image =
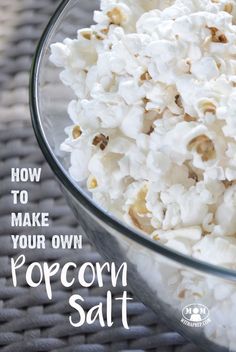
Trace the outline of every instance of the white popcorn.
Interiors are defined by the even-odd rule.
[[[190,227],[188,228],[181,228],[177,230],[168,231],[164,232],[165,231],[159,231],[158,234],[159,238],[164,240],[165,242],[166,240],[168,241],[172,239],[179,238],[181,239],[182,238],[186,239],[190,241],[197,241],[201,239],[201,231],[200,227]]]
[[[144,181],[147,188],[144,204],[147,209],[153,231],[173,231],[173,240],[177,238],[176,232],[183,227],[189,229],[190,238],[195,225],[201,230],[202,236],[206,233],[229,237],[235,234],[235,207],[232,194],[233,184],[236,179],[236,87],[235,67],[236,37],[234,6],[224,0],[213,2],[209,0],[144,1],[118,0],[101,0],[101,11],[96,11],[94,17],[97,23],[89,28],[79,30],[77,40],[65,39],[63,43],[52,44],[51,62],[64,69],[60,76],[63,83],[74,89],[77,99],[69,104],[68,111],[74,125],[67,129],[68,138],[62,145],[63,150],[71,153],[71,173],[76,180],[82,180],[89,177],[96,180],[97,186],[92,191],[96,199],[106,200],[106,204],[113,204],[113,199],[117,200],[120,215],[130,222],[129,209],[142,190]],[[130,187],[135,183],[136,195],[130,198]]]
[[[202,80],[207,79],[205,80],[209,80],[217,78],[219,74],[219,71],[217,65],[215,61],[212,57],[204,57],[198,61],[194,62],[191,67],[191,72],[195,75],[197,79]]]
[[[221,237],[205,236],[199,243],[195,245],[193,249],[194,253],[194,257],[202,260],[206,260],[213,264],[223,265],[227,266],[235,260],[236,252],[236,240],[233,238],[225,239]]]
[[[236,85],[236,6],[234,1],[216,0],[101,0],[101,10],[94,13],[95,25],[79,31],[77,39],[67,39],[62,43],[52,44],[51,62],[64,69],[60,76],[64,84],[72,88],[77,98],[69,104],[68,112],[73,124],[65,130],[68,137],[62,145],[62,149],[71,154],[71,176],[77,181],[87,181],[87,187],[98,204],[167,247],[198,259],[235,270],[236,246]],[[216,288],[214,280],[207,280],[207,289],[201,280],[197,283],[186,273],[176,274],[174,269],[165,274],[170,283],[180,281],[179,287],[170,294],[175,295],[177,301],[182,297],[203,297],[208,289],[214,292],[214,299],[219,301],[231,294],[231,290]],[[207,336],[221,344],[220,335],[206,327]],[[231,329],[227,336],[233,335]]]
[[[123,121],[121,125],[121,130],[125,136],[132,138],[136,138],[137,136],[141,131],[143,123],[143,110],[142,108],[137,106],[136,108],[135,106],[128,110],[128,111],[126,116],[123,116]]]

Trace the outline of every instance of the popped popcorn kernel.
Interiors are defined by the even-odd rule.
[[[109,28],[103,28],[100,32],[105,35],[107,35],[109,31]]]
[[[147,214],[148,212],[148,210],[146,206],[146,198],[148,190],[147,187],[143,187],[140,191],[137,196],[137,198],[134,205],[131,207],[134,212],[134,213],[141,214]]]
[[[81,36],[87,40],[91,40],[92,38],[92,30],[90,29],[84,29],[86,30],[81,30],[80,32]]]
[[[198,177],[197,173],[195,173],[191,168],[189,171],[189,178],[194,180],[196,182],[200,181],[199,180],[199,175]]]
[[[156,234],[153,236],[153,240],[156,241],[160,241],[160,236],[159,238],[158,234]]]
[[[204,114],[211,113],[211,114],[215,114],[216,112],[216,105],[210,101],[205,101],[200,104],[200,108],[201,108]]]
[[[215,158],[216,157],[216,153],[214,144],[208,137],[204,135],[200,135],[192,140],[188,145],[188,148],[191,150],[195,149],[197,153],[201,155],[203,161],[208,161]]]
[[[109,140],[109,136],[105,136],[105,135],[101,133],[101,134],[96,135],[93,140],[92,144],[95,146],[99,146],[99,148],[103,151],[105,150],[108,144]]]
[[[212,42],[217,43],[221,43],[225,44],[228,43],[228,40],[225,34],[224,33],[220,33],[219,29],[215,27],[209,27],[209,29],[211,32],[211,38]]]
[[[111,24],[112,24],[119,25],[123,24],[121,23],[127,19],[125,15],[122,10],[118,7],[113,7],[109,12],[108,10],[107,15],[109,19]]]
[[[150,101],[151,100],[146,97],[144,97],[143,100],[144,105],[147,105]]]
[[[151,126],[148,131],[147,134],[148,135],[150,136],[154,131],[155,130],[153,126]]]
[[[197,118],[190,115],[186,113],[184,115],[184,121],[189,122],[193,122],[197,121]]]
[[[152,78],[148,71],[144,72],[140,77],[141,81],[147,81],[152,79]]]
[[[232,3],[226,3],[224,7],[224,11],[230,14],[233,12],[234,7]]]
[[[175,97],[175,102],[178,107],[182,109],[183,108],[183,104],[180,94],[177,94]]]
[[[89,190],[93,190],[97,188],[98,187],[98,183],[96,178],[94,176],[90,176],[88,179],[87,184],[87,186]]]
[[[78,139],[82,134],[82,132],[80,126],[79,127],[78,125],[74,127],[72,131],[72,135],[74,139]]]
[[[147,210],[146,198],[148,190],[146,186],[139,191],[139,192],[136,199],[134,204],[130,206],[128,213],[134,225],[135,226],[141,230],[142,230],[148,233],[153,233],[154,229],[151,224],[150,219],[150,213],[148,209]]]
[[[231,181],[227,180],[223,180],[225,181],[222,181],[226,189],[227,188],[231,187],[236,184],[236,180]]]

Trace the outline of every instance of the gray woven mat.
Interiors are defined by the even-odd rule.
[[[62,234],[82,234],[82,230],[78,226],[69,208],[65,203],[60,190],[35,141],[31,127],[22,122],[5,124],[0,133],[0,182],[1,186],[0,223],[0,343],[2,352],[17,351],[28,352],[39,351],[90,352],[131,350],[136,351],[146,350],[163,352],[178,351],[176,346],[184,344],[184,339],[176,333],[168,331],[166,327],[158,323],[158,317],[147,309],[143,304],[135,301],[128,304],[128,311],[130,330],[126,331],[121,326],[121,312],[118,306],[114,306],[115,316],[114,326],[109,329],[102,329],[98,323],[91,326],[85,325],[78,329],[73,328],[69,323],[68,319],[71,309],[68,305],[68,298],[73,293],[61,286],[58,276],[53,283],[53,299],[49,302],[43,285],[37,289],[29,289],[24,282],[25,269],[19,279],[19,285],[16,289],[12,287],[10,264],[10,258],[22,252],[22,250],[13,250],[10,235],[16,233],[15,228],[10,228],[10,212],[15,211],[50,211],[51,226],[45,233],[49,241],[51,235]],[[86,261],[94,263],[102,259],[89,243],[84,234],[84,245],[82,251],[54,250],[28,250],[24,252],[28,260],[27,265],[34,261],[43,261],[64,263],[68,261],[73,261],[79,265]],[[32,183],[17,184],[17,189],[25,189],[29,190],[30,203],[26,206],[13,206],[10,191],[13,187],[10,180],[11,167],[42,167],[42,178],[40,184]],[[106,285],[102,288],[94,287],[88,290],[78,286],[74,289],[86,299],[86,310],[104,300],[107,290],[111,289],[115,295],[121,293],[122,287],[112,289],[109,285],[109,279],[105,277]],[[18,229],[17,234],[33,234],[39,232],[32,229]]]
[[[18,253],[12,249],[10,234],[14,232],[10,226],[10,212],[19,208],[13,207],[10,192],[12,185],[10,181],[10,169],[17,166],[32,167],[42,167],[42,179],[40,184],[27,184],[18,186],[30,189],[30,209],[49,211],[51,216],[51,227],[45,234],[49,237],[56,234],[77,234],[82,232],[63,198],[61,192],[39,150],[29,123],[25,122],[29,120],[28,96],[28,85],[29,71],[35,46],[44,26],[55,8],[58,1],[48,0],[1,0],[0,5],[0,195],[1,199],[0,206],[0,350],[4,352],[65,351],[63,352],[137,351],[180,352],[199,351],[190,345],[186,345],[183,338],[159,323],[159,319],[142,304],[135,301],[129,304],[128,312],[131,329],[127,331],[121,328],[120,309],[115,310],[115,325],[110,329],[103,329],[97,324],[77,329],[72,328],[68,322],[68,317],[70,309],[67,302],[71,292],[62,288],[58,278],[53,284],[54,299],[49,302],[42,287],[38,289],[30,289],[26,287],[22,274],[17,288],[12,287],[10,267],[10,258]],[[84,236],[83,252],[61,251],[28,251],[27,256],[29,263],[33,261],[56,261],[62,264],[69,259],[75,261],[78,265],[87,261],[95,262],[101,259],[93,247],[89,244]],[[95,287],[89,290],[79,287],[75,287],[86,300],[86,309],[103,300],[106,292],[109,288],[108,284],[102,289]],[[24,230],[24,234],[32,233],[32,229],[28,231]],[[114,294],[120,293],[118,287]]]

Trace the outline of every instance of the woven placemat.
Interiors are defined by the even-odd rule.
[[[19,286],[13,289],[10,265],[10,258],[21,254],[22,250],[13,250],[10,234],[37,234],[39,230],[27,229],[16,229],[10,227],[10,213],[14,211],[40,211],[49,212],[51,221],[50,226],[45,232],[48,242],[52,235],[63,234],[83,234],[83,250],[28,250],[24,252],[27,258],[27,265],[35,261],[41,262],[46,260],[49,264],[56,261],[62,265],[66,262],[73,261],[79,266],[85,262],[93,262],[102,261],[99,255],[89,243],[64,200],[59,187],[53,176],[36,143],[31,126],[27,123],[19,121],[5,124],[0,133],[0,181],[1,187],[0,224],[0,344],[2,352],[18,351],[27,352],[39,351],[92,352],[127,351],[178,351],[177,347],[185,344],[184,338],[174,332],[170,332],[166,327],[159,323],[159,318],[141,303],[136,301],[129,303],[128,308],[128,318],[131,330],[125,330],[121,325],[121,311],[118,306],[114,306],[115,315],[113,327],[108,329],[103,328],[97,323],[91,326],[85,325],[78,329],[72,327],[67,318],[73,310],[68,306],[68,298],[73,292],[62,287],[58,276],[53,283],[53,298],[50,302],[46,296],[44,284],[38,288],[29,288],[24,281],[25,269],[18,279]],[[29,204],[25,206],[13,205],[11,191],[13,187],[10,177],[11,167],[42,167],[42,177],[40,183],[27,183],[17,184],[17,189],[24,189],[29,190]],[[105,285],[102,289],[95,286],[90,289],[85,289],[78,285],[73,289],[83,296],[86,302],[85,309],[89,309],[100,302],[104,302],[106,292],[111,289],[115,296],[122,292],[122,287],[111,288],[107,277],[105,276]]]
[[[40,184],[18,184],[17,188],[21,187],[30,190],[30,201],[27,207],[32,210],[50,211],[51,227],[45,232],[49,241],[51,235],[60,234],[77,234],[82,232],[65,201],[57,184],[38,147],[29,121],[28,90],[29,71],[33,54],[39,37],[43,28],[59,2],[52,0],[1,0],[0,5],[0,195],[1,199],[0,208],[0,351],[5,352],[63,351],[68,352],[132,351],[134,352],[149,351],[168,352],[172,351],[179,352],[200,351],[191,345],[187,344],[182,337],[159,323],[159,318],[141,303],[136,301],[129,304],[128,309],[129,322],[131,329],[125,332],[121,325],[120,309],[115,310],[115,322],[113,327],[109,329],[103,329],[97,324],[76,329],[69,324],[68,317],[70,310],[68,299],[72,292],[62,288],[58,277],[53,284],[53,300],[48,302],[43,285],[40,289],[30,289],[25,285],[23,275],[18,278],[19,284],[18,288],[13,288],[11,279],[10,258],[18,253],[12,249],[10,235],[14,232],[10,225],[10,213],[14,210],[18,212],[20,208],[12,205],[10,171],[12,167],[42,167],[42,178]],[[84,234],[84,243],[83,250],[79,253],[74,251],[32,250],[27,252],[28,263],[35,261],[43,261],[64,263],[69,259],[75,261],[79,265],[87,261],[94,262],[102,260],[96,251],[89,243]],[[85,297],[87,309],[104,300],[105,292],[110,288],[108,283],[102,290],[94,286],[91,290],[75,286],[75,290]],[[26,230],[18,230],[19,234],[33,234],[32,230]],[[122,288],[118,287],[113,294],[118,294]]]

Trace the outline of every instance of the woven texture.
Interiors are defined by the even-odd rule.
[[[13,250],[10,235],[16,233],[10,226],[10,212],[15,211],[49,211],[51,221],[50,228],[44,232],[49,242],[51,235],[62,234],[82,234],[82,230],[78,225],[64,199],[58,186],[37,145],[29,121],[28,94],[29,70],[36,43],[45,25],[56,6],[57,1],[41,0],[1,0],[0,7],[0,186],[0,225],[0,351],[5,352],[33,352],[39,351],[88,352],[131,351],[136,352],[147,351],[170,352],[191,352],[200,350],[187,344],[182,337],[159,323],[159,318],[141,303],[134,300],[128,306],[129,332],[121,327],[121,315],[119,306],[114,306],[114,326],[109,329],[102,329],[98,323],[91,326],[85,325],[79,329],[75,329],[70,325],[68,320],[71,310],[68,304],[68,298],[73,292],[62,287],[57,276],[53,283],[53,299],[49,302],[43,285],[39,288],[31,289],[25,285],[24,270],[18,278],[18,288],[13,288],[11,279],[10,258],[18,254],[18,250]],[[27,259],[27,265],[34,261],[58,262],[62,264],[69,260],[73,261],[79,265],[88,261],[94,263],[102,260],[93,247],[89,244],[84,234],[83,250],[79,252],[62,250],[29,250],[25,252]],[[13,187],[10,181],[10,173],[11,167],[42,167],[42,178],[40,184],[17,184],[17,189],[27,189],[30,193],[30,200],[28,206],[13,206],[10,192]],[[108,277],[104,288],[94,286],[90,290],[77,286],[73,289],[84,297],[86,310],[100,302],[104,302],[106,290],[110,289]],[[33,234],[32,229],[23,231],[19,229],[17,233],[22,234]],[[119,287],[112,291],[114,295],[118,295],[123,290]]]
[[[1,352],[15,351],[29,352],[38,351],[91,352],[127,351],[140,351],[145,350],[164,352],[180,350],[176,347],[185,343],[184,339],[175,332],[170,332],[163,324],[158,324],[159,318],[151,312],[141,303],[135,301],[128,304],[129,332],[121,327],[121,311],[118,305],[114,305],[114,326],[109,329],[102,329],[98,323],[91,326],[85,325],[77,330],[69,324],[68,317],[72,311],[67,302],[72,292],[61,286],[58,276],[53,283],[53,299],[49,302],[43,285],[38,288],[28,288],[24,281],[25,267],[18,279],[18,287],[13,289],[12,284],[10,265],[10,258],[20,254],[23,250],[13,250],[10,235],[16,233],[15,228],[10,228],[10,212],[15,211],[50,211],[51,227],[44,232],[49,242],[52,235],[63,234],[83,234],[83,251],[53,250],[28,250],[23,252],[26,256],[28,265],[34,261],[58,262],[62,265],[68,261],[74,261],[78,266],[86,262],[94,262],[101,261],[100,257],[87,241],[85,236],[65,203],[60,190],[35,141],[31,127],[21,121],[5,124],[0,133],[0,178],[1,190],[0,223],[0,339]],[[10,179],[11,167],[42,167],[42,178],[40,184],[25,183],[17,185],[17,189],[25,189],[29,191],[30,203],[25,206],[13,206],[10,192],[13,187]],[[109,278],[105,277],[105,285],[102,289],[95,286],[90,289],[85,289],[77,285],[74,290],[84,297],[86,303],[84,307],[86,310],[99,303],[105,301],[106,290],[112,290],[115,296],[122,292],[122,287],[117,287],[114,291],[109,284]],[[38,234],[37,230],[23,228],[17,231],[20,235],[27,234]]]

